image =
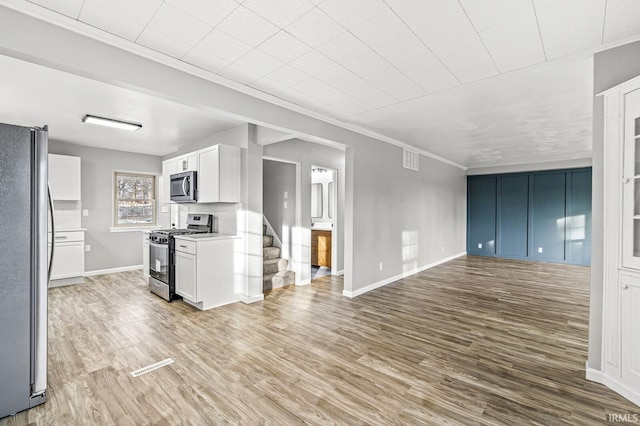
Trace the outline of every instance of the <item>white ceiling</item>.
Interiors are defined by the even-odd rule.
[[[344,122],[353,123],[469,167],[474,167],[590,157],[592,65],[589,53],[600,46],[640,35],[640,8],[635,0],[241,0],[33,0],[29,1],[70,18],[120,37],[123,44],[135,43]]]

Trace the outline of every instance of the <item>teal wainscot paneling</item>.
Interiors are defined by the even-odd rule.
[[[591,256],[591,168],[574,169],[492,175],[468,176],[467,187],[467,250],[468,254],[518,259],[589,265]]]

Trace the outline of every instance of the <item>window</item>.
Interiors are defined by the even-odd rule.
[[[131,172],[124,172],[114,171],[114,227],[129,227],[152,226],[156,226],[156,176],[151,174],[147,174]]]

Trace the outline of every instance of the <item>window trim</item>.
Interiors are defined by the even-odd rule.
[[[138,229],[148,229],[158,227],[158,174],[156,173],[118,170],[113,170],[112,175],[112,190],[111,194],[112,206],[112,225],[109,232],[121,232],[134,231]],[[128,200],[126,199],[119,199],[117,196],[117,176],[122,175],[132,177],[153,177],[154,181],[154,187],[153,191],[154,198],[150,199],[137,199],[140,200],[151,200],[153,205],[153,222],[150,224],[135,223],[135,224],[117,224],[118,214],[118,200]]]

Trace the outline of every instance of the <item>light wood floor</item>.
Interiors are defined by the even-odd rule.
[[[602,386],[584,380],[587,340],[589,268],[471,257],[461,258],[350,300],[341,296],[342,280],[326,276],[310,286],[276,289],[266,295],[265,301],[249,305],[239,303],[202,313],[181,302],[168,303],[149,293],[138,271],[88,278],[84,285],[50,289],[49,403],[0,421],[0,425],[145,424],[275,424],[501,424],[606,424],[606,413],[640,413],[639,408]],[[129,372],[170,357],[175,363],[134,379]]]

